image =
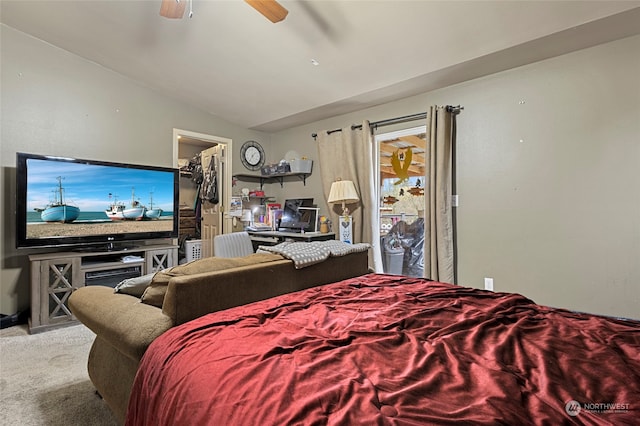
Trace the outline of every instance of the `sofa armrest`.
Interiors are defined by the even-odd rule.
[[[138,362],[151,342],[174,325],[172,319],[163,314],[161,309],[141,303],[139,298],[114,292],[112,288],[103,286],[87,286],[74,291],[69,299],[69,306],[74,316],[101,338],[107,341],[124,354]]]

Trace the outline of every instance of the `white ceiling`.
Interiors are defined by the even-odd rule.
[[[241,0],[193,0],[194,17],[174,21],[159,16],[160,0],[86,0],[64,1],[0,0],[0,18],[3,23],[122,74],[171,97],[176,98],[244,127],[270,132],[357,110],[597,44],[640,33],[640,1],[328,1],[280,1],[290,12],[283,22],[274,25]]]

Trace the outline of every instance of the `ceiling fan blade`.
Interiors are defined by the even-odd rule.
[[[281,6],[277,1],[273,0],[245,0],[246,4],[247,3],[264,16],[272,22],[276,23],[284,20],[288,13],[288,10]]]
[[[187,1],[188,0],[162,0],[161,4],[160,15],[167,18],[174,19],[180,19],[183,17]]]

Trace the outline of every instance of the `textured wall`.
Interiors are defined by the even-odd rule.
[[[640,74],[640,37],[631,37],[410,98],[268,135],[252,132],[162,96],[104,68],[2,25],[2,143],[0,151],[1,174],[0,247],[1,261],[0,312],[9,314],[29,306],[27,252],[14,250],[13,219],[16,151],[23,151],[163,165],[172,165],[172,128],[180,128],[234,139],[234,159],[244,139],[255,139],[264,144],[268,161],[278,161],[290,149],[317,160],[312,132],[343,127],[367,119],[373,121],[425,111],[430,104],[462,104],[465,108],[458,120],[458,190],[461,205],[458,210],[459,284],[482,288],[484,277],[494,277],[496,290],[519,292],[543,304],[599,313],[640,318],[640,191],[640,86],[636,77]],[[296,181],[270,185],[266,190],[280,201],[287,197],[312,196],[318,201],[322,199],[318,165],[314,163],[314,172],[305,185]],[[233,171],[244,171],[237,160]]]
[[[543,304],[597,313],[640,318],[640,145],[640,55],[640,37],[636,36],[587,49],[392,103],[273,134],[273,140],[281,154],[293,149],[301,153],[313,152],[314,144],[309,134],[325,129],[341,128],[366,119],[373,121],[426,111],[430,104],[461,104],[465,108],[458,118],[458,192],[461,200],[458,212],[459,284],[483,288],[483,277],[493,277],[496,291],[519,292]],[[320,199],[319,176],[314,175],[305,188],[300,184],[287,186],[284,191],[307,192]]]
[[[269,135],[245,129],[187,105],[165,97],[133,81],[93,63],[1,24],[1,87],[2,125],[0,159],[2,169],[0,223],[2,230],[0,249],[2,264],[0,287],[0,313],[11,314],[29,307],[29,275],[27,251],[14,249],[15,168],[15,153],[19,151],[55,155],[166,166],[173,166],[173,128],[230,138],[238,141],[233,147],[236,159],[242,140],[253,139],[269,142]]]

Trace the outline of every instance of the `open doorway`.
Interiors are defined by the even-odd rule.
[[[383,268],[385,273],[398,274],[422,278],[424,270],[424,213],[425,203],[424,190],[426,182],[425,166],[426,140],[426,125],[407,129],[376,135],[377,159],[378,166],[377,185],[379,205],[378,220]]]
[[[200,257],[208,257],[213,255],[213,238],[218,234],[226,232],[231,229],[231,219],[224,214],[228,209],[230,202],[232,178],[232,166],[231,162],[232,140],[227,138],[179,129],[173,129],[173,150],[174,166],[180,168],[181,172],[180,187],[180,236],[181,242],[187,238],[200,241]],[[202,176],[194,176],[192,166],[194,162],[198,163],[198,171]],[[213,180],[216,191],[216,197],[211,197],[210,187]]]

